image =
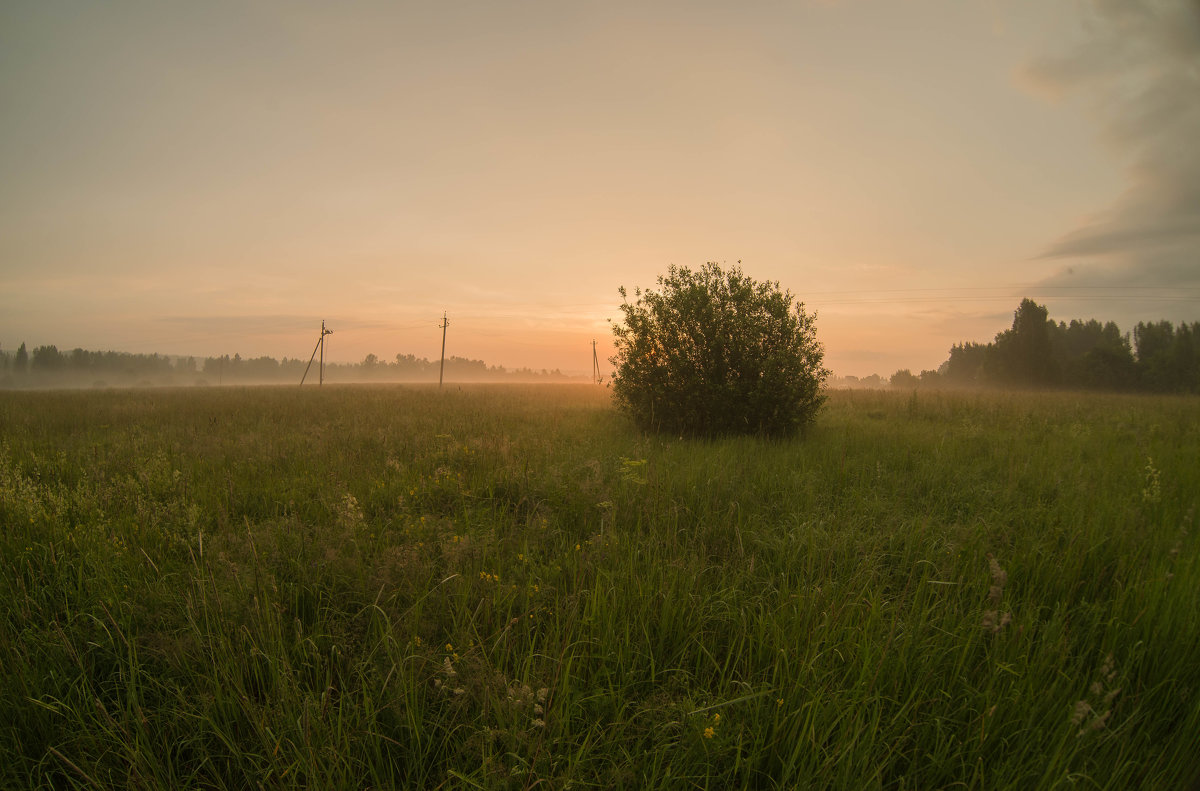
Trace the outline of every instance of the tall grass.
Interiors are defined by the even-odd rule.
[[[638,434],[613,411],[602,388],[480,387],[448,390],[383,386],[0,394],[0,712],[0,784],[5,787],[442,788],[1180,788],[1196,780],[1200,705],[1200,572],[1193,515],[1200,490],[1200,412],[1194,399],[1041,395],[835,392],[815,429],[799,441],[694,440]]]

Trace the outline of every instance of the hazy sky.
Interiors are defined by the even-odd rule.
[[[818,331],[834,373],[860,375],[937,367],[954,342],[991,340],[1025,295],[1047,305],[1053,318],[1112,318],[1128,331],[1138,319],[1200,320],[1200,0],[809,0],[746,2],[295,2],[57,2],[5,0],[0,18],[0,349],[42,345],[176,354],[308,357],[324,318],[334,331],[327,352],[341,362],[406,353],[437,358],[443,309],[450,315],[446,352],[496,364],[590,371],[593,337],[607,354],[621,286],[651,286],[670,264],[735,263],[755,278],[778,280],[818,313]]]

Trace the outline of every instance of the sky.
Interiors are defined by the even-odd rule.
[[[1126,332],[1139,320],[1200,321],[1200,0],[774,0],[666,2],[527,0],[472,2],[54,2],[6,0],[0,17],[0,351],[40,345],[174,355],[308,358],[326,320],[328,360],[439,356],[446,315],[446,353],[506,366],[591,373],[593,339],[605,370],[622,287],[651,287],[670,265],[737,264],[754,279],[777,281],[814,312],[828,367],[841,376],[936,368],[958,341],[987,341],[1008,326],[1023,296],[1048,306],[1051,318],[1115,320]]]

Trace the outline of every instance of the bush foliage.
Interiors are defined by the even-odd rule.
[[[616,349],[612,387],[618,406],[645,429],[691,435],[746,434],[789,435],[811,423],[824,400],[822,388],[829,371],[822,366],[823,348],[816,338],[815,317],[776,282],[756,282],[735,266],[726,270],[711,261],[697,271],[671,265],[667,275],[658,277],[659,291],[635,289],[632,303],[624,286],[620,290],[624,323],[613,325]]]

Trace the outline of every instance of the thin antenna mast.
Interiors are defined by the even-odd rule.
[[[448,320],[444,310],[443,323],[440,325],[443,330],[441,358],[439,373],[439,388],[441,388],[443,384],[444,367],[445,359],[445,351],[446,329],[448,325]]]
[[[322,320],[321,333],[304,373],[300,384],[303,385],[311,365],[319,350],[321,355],[319,369],[319,385],[323,383],[324,357],[324,340],[326,335],[333,334],[333,331],[326,329],[324,320]]]

